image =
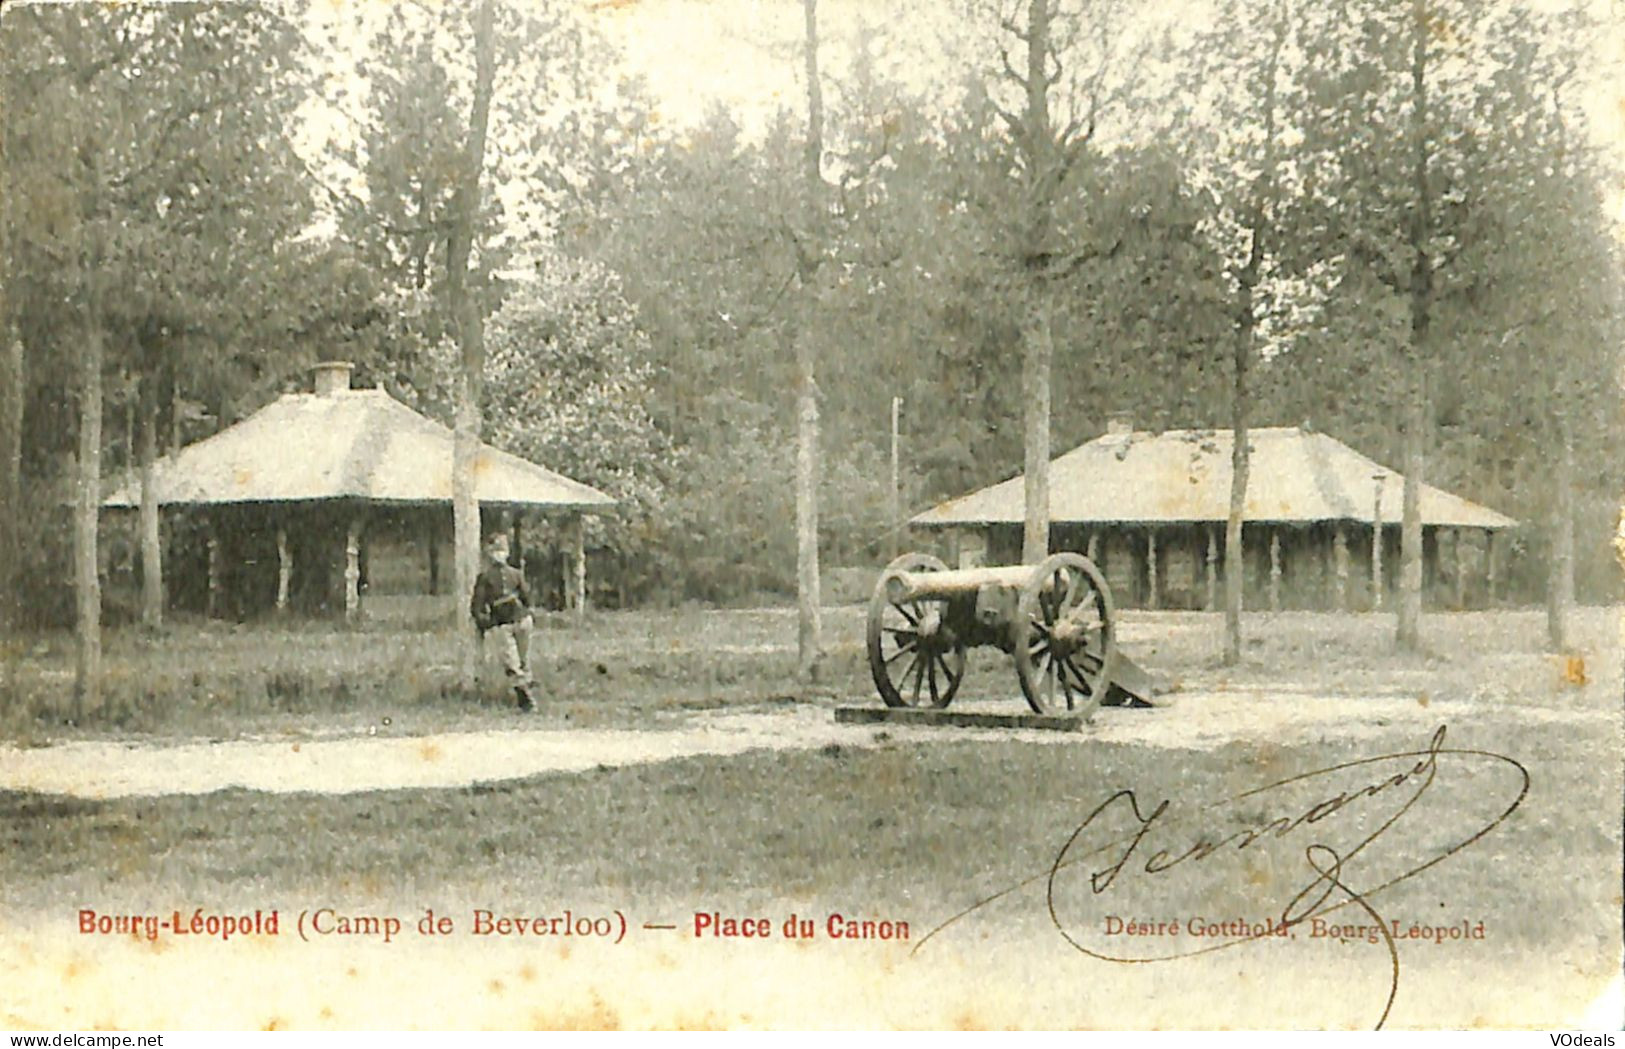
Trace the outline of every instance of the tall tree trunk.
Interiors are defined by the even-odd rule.
[[[480,510],[475,487],[475,469],[477,461],[481,423],[479,404],[480,379],[467,373],[466,366],[458,374],[454,390],[454,441],[452,471],[453,505],[453,590],[452,615],[456,630],[466,643],[460,646],[461,669],[466,683],[471,682],[475,669],[468,598],[471,593],[478,570],[480,531]]]
[[[98,552],[102,433],[104,340],[101,267],[105,257],[105,241],[93,224],[101,219],[102,167],[98,144],[90,144],[89,187],[79,230],[83,243],[80,274],[85,296],[83,344],[80,352],[78,446],[75,475],[74,568],[76,607],[76,649],[74,695],[74,720],[81,721],[86,711],[99,706],[101,687],[101,601]]]
[[[414,288],[421,291],[427,286],[428,269],[427,260],[430,239],[431,213],[428,183],[426,178],[420,182],[417,200],[417,228],[413,233],[411,253]]]
[[[140,486],[139,521],[142,578],[141,605],[142,625],[151,631],[162,627],[164,609],[164,589],[160,516],[155,473],[157,414],[157,401],[151,380],[142,380],[137,395]]]
[[[1225,550],[1225,643],[1223,661],[1224,665],[1235,665],[1240,662],[1242,649],[1241,616],[1244,600],[1245,566],[1243,528],[1246,496],[1250,473],[1249,421],[1250,408],[1249,368],[1256,349],[1257,325],[1254,294],[1259,280],[1263,252],[1262,189],[1253,206],[1253,225],[1248,262],[1238,275],[1238,294],[1233,355],[1232,430],[1232,477],[1227,516]]]
[[[1223,659],[1224,665],[1235,665],[1240,661],[1242,644],[1241,625],[1244,591],[1243,521],[1250,466],[1248,423],[1250,413],[1248,368],[1253,350],[1254,326],[1251,287],[1244,284],[1233,356],[1232,430],[1233,434],[1232,475],[1225,539],[1225,645]]]
[[[1428,43],[1432,28],[1428,21],[1427,0],[1413,0],[1412,120],[1414,205],[1410,233],[1412,264],[1410,284],[1411,302],[1411,331],[1406,363],[1407,379],[1404,438],[1404,483],[1402,496],[1400,586],[1396,641],[1401,650],[1416,651],[1421,647],[1420,625],[1422,604],[1423,553],[1420,491],[1423,481],[1427,396],[1423,373],[1433,297],[1432,262],[1426,246],[1431,229],[1431,191],[1428,179],[1427,123],[1428,119],[1427,68]]]
[[[1250,366],[1257,349],[1256,291],[1261,279],[1271,218],[1267,208],[1276,195],[1277,74],[1280,56],[1285,44],[1288,20],[1285,5],[1276,4],[1270,55],[1265,65],[1264,110],[1264,163],[1253,185],[1248,218],[1250,238],[1247,261],[1238,274],[1233,355],[1232,430],[1232,475],[1225,536],[1225,638],[1223,664],[1239,664],[1242,648],[1241,617],[1244,602],[1245,562],[1243,539],[1245,504],[1250,474],[1249,422],[1251,417]]]
[[[103,338],[98,295],[90,294],[86,328],[80,356],[78,442],[74,536],[74,573],[77,612],[74,721],[82,720],[86,710],[99,706],[101,677],[101,640],[98,542],[103,396],[102,382]],[[92,273],[89,280],[93,286],[100,278]]]
[[[822,658],[821,588],[818,541],[819,413],[809,333],[801,329],[795,337],[798,369],[796,488],[798,630],[798,673],[802,680],[816,682]]]
[[[1028,12],[1023,145],[1026,165],[1027,208],[1021,272],[1026,299],[1022,326],[1024,423],[1024,523],[1022,553],[1023,563],[1040,563],[1049,553],[1050,509],[1049,471],[1053,340],[1049,293],[1044,274],[1052,224],[1052,200],[1060,163],[1048,105],[1048,91],[1051,84],[1051,13],[1049,0],[1029,0]]]
[[[12,314],[15,308],[10,270],[11,194],[0,190],[0,632],[18,627],[22,600],[16,590],[21,549],[22,512],[21,499],[21,448],[25,379],[23,346]],[[9,177],[6,121],[0,118],[0,177]],[[0,76],[0,113],[6,112],[5,78]]]
[[[466,153],[455,197],[452,224],[448,240],[447,305],[461,348],[461,369],[456,391],[452,488],[454,524],[454,621],[462,638],[462,669],[465,682],[471,681],[474,670],[474,645],[467,600],[478,569],[480,521],[475,472],[480,440],[482,383],[484,362],[483,317],[468,291],[468,271],[480,205],[480,190],[495,64],[492,0],[482,0],[474,15],[476,74]]]
[[[1551,506],[1551,545],[1547,591],[1547,626],[1549,647],[1558,653],[1566,650],[1568,644],[1567,629],[1569,612],[1574,602],[1574,509],[1573,486],[1573,441],[1572,432],[1566,420],[1559,420],[1560,446],[1552,479],[1554,491]]]
[[[795,323],[792,334],[797,370],[797,431],[796,486],[798,648],[798,674],[803,681],[817,681],[822,657],[821,590],[818,538],[818,493],[821,472],[819,458],[819,414],[817,402],[816,359],[810,323]],[[804,55],[808,110],[808,127],[803,166],[806,199],[805,238],[812,241],[797,246],[803,309],[809,318],[818,310],[817,281],[822,247],[819,232],[823,224],[823,183],[821,171],[823,106],[818,58],[817,0],[803,0],[805,34]]]
[[[1400,580],[1396,641],[1403,651],[1419,651],[1421,647],[1420,624],[1422,604],[1423,544],[1420,508],[1420,492],[1425,462],[1423,441],[1426,415],[1425,396],[1414,387],[1421,387],[1420,375],[1412,378],[1413,389],[1407,399],[1404,445],[1405,474],[1402,497]],[[1413,373],[1420,368],[1420,362],[1412,361]]]
[[[1051,402],[1051,374],[1053,343],[1047,288],[1035,278],[1027,289],[1029,296],[1023,328],[1023,395],[1025,406],[1024,453],[1024,522],[1022,561],[1031,565],[1043,561],[1049,552],[1050,495],[1049,477]]]
[[[15,330],[0,316],[0,631],[14,629],[20,625],[21,601],[17,589],[17,567],[21,559],[22,514],[21,463],[25,377],[25,361],[22,342]]]

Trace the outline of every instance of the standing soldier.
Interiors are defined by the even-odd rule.
[[[506,533],[498,532],[489,538],[485,547],[486,563],[477,577],[473,589],[470,610],[483,642],[486,633],[494,633],[507,677],[516,697],[520,712],[530,712],[535,708],[531,692],[533,684],[528,663],[528,646],[533,623],[530,596],[522,571],[508,564],[509,542]]]

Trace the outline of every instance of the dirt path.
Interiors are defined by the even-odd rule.
[[[1279,744],[1369,738],[1414,724],[1419,747],[1440,723],[1466,730],[1492,722],[1531,726],[1556,723],[1618,724],[1618,710],[1493,706],[1467,701],[1423,702],[1404,696],[1331,696],[1279,690],[1239,689],[1174,695],[1156,710],[1104,710],[1080,733],[835,724],[828,706],[800,706],[699,714],[676,728],[646,731],[532,728],[517,724],[512,729],[413,736],[364,736],[310,740],[252,740],[166,744],[76,742],[35,749],[0,748],[0,789],[102,798],[207,793],[232,787],[280,793],[349,793],[402,788],[454,788],[544,774],[649,763],[702,755],[728,756],[754,750],[810,749],[833,744],[853,747],[952,740],[1022,740],[1062,746],[1104,741],[1167,748],[1204,749],[1230,742],[1268,740]],[[1026,707],[1009,701],[956,704],[955,709],[1014,712]]]

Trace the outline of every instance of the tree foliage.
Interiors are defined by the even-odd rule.
[[[107,466],[128,469],[139,455],[183,439],[184,405],[201,404],[216,422],[254,400],[254,389],[276,382],[285,361],[301,352],[301,313],[318,295],[299,236],[312,220],[311,187],[292,144],[297,110],[309,85],[306,44],[298,28],[280,11],[266,6],[185,4],[13,6],[0,20],[5,66],[6,212],[7,281],[0,327],[18,332],[22,348],[21,444],[13,461],[25,480],[14,508],[53,503],[64,453],[79,439],[77,488],[93,522],[99,481],[90,464],[105,450]],[[50,614],[60,575],[44,528],[21,559],[34,574],[23,579],[26,607]],[[80,622],[98,620],[97,553],[93,529],[80,528]],[[83,441],[99,427],[105,432],[92,457]],[[100,363],[84,361],[80,348],[99,348]],[[157,557],[147,556],[146,573],[156,575]]]
[[[485,437],[618,496],[627,509],[593,536],[616,554],[628,595],[727,601],[794,591],[798,344],[814,359],[821,455],[819,550],[826,564],[875,563],[887,543],[886,450],[891,401],[901,397],[904,489],[910,511],[1020,471],[1039,414],[1063,451],[1126,412],[1140,428],[1210,427],[1231,418],[1238,330],[1251,323],[1250,421],[1312,425],[1399,466],[1409,396],[1420,381],[1428,481],[1524,519],[1511,567],[1526,595],[1562,560],[1563,516],[1577,527],[1575,576],[1596,595],[1611,581],[1602,553],[1619,487],[1620,252],[1601,189],[1618,175],[1592,148],[1577,106],[1584,26],[1509,7],[1427,0],[1427,108],[1415,134],[1414,10],[1373,0],[1289,6],[1274,79],[1264,46],[1282,4],[1236,5],[1191,52],[1144,51],[1109,5],[1045,0],[1048,36],[1030,69],[1033,0],[964,5],[972,43],[950,81],[901,83],[883,24],[866,34],[826,18],[823,87],[823,147],[811,168],[802,98],[760,125],[720,107],[694,126],[669,126],[573,4],[495,4],[490,144],[467,246],[466,291],[487,332]],[[315,79],[297,8],[198,4],[8,7],[2,18],[6,207],[0,211],[0,343],[14,329],[23,353],[5,359],[23,504],[57,505],[77,436],[78,350],[90,325],[105,346],[104,473],[136,463],[142,420],[155,420],[155,450],[205,435],[293,385],[314,358],[346,356],[433,415],[449,415],[451,229],[477,74],[467,9],[405,2],[374,18],[358,96],[328,99],[354,127],[320,158],[292,148]],[[1039,412],[1022,363],[1042,342],[1051,410]],[[1270,184],[1263,89],[1277,90],[1279,168]],[[1138,54],[1171,57],[1185,72],[1138,80]],[[1416,279],[1428,278],[1427,334],[1416,341]],[[1416,180],[1419,141],[1431,207],[1421,223]],[[1556,466],[1568,446],[1581,468],[1567,485]]]
[[[606,492],[618,500],[617,514],[591,524],[588,541],[630,561],[647,556],[661,529],[667,488],[673,481],[679,461],[670,439],[656,426],[645,402],[660,380],[650,361],[649,340],[614,276],[595,263],[555,256],[536,268],[535,277],[518,281],[488,324],[483,413],[487,441]]]

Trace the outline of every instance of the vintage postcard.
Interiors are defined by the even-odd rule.
[[[1624,1020],[1625,677],[1625,359],[1625,19],[1607,2],[1016,0],[280,0],[264,3],[6,3],[0,17],[0,1026],[8,1031],[488,1029],[1617,1029]]]

